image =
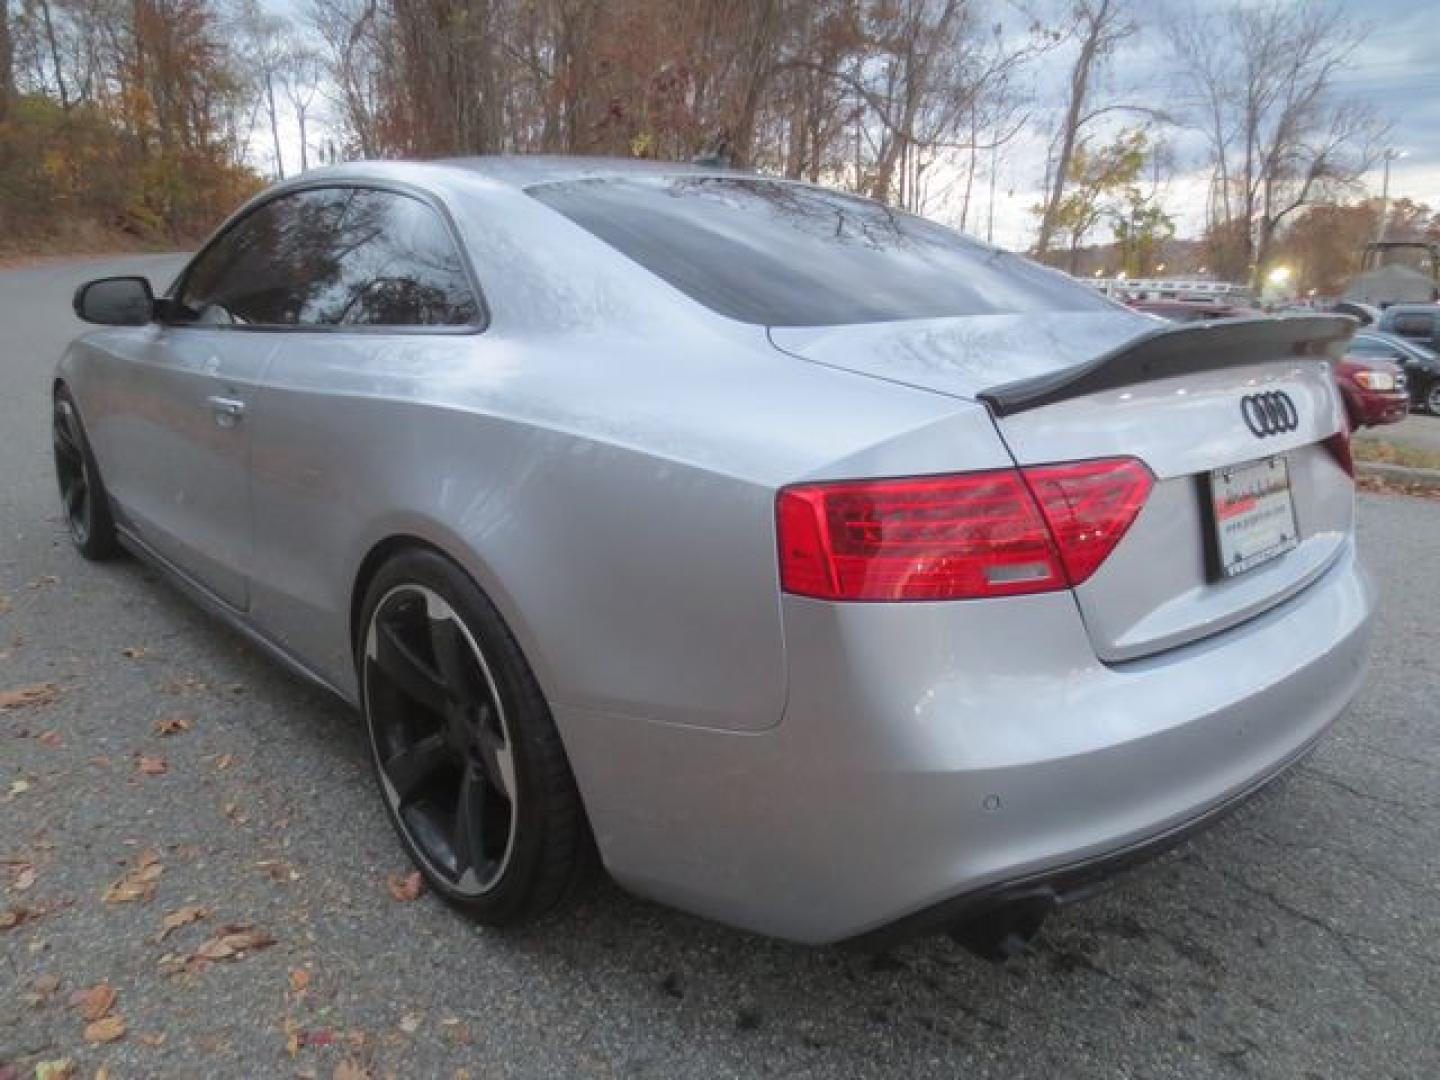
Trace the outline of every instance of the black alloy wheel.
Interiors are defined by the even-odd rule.
[[[52,439],[56,475],[67,528],[74,545],[86,559],[100,560],[112,555],[116,548],[116,535],[107,497],[77,410],[68,391],[62,387],[56,391],[53,404]]]
[[[398,585],[382,598],[370,621],[364,652],[366,698],[383,794],[432,874],[443,877],[462,896],[478,895],[490,889],[505,871],[514,845],[517,794],[511,736],[495,683],[480,650],[454,609],[439,594],[419,584]]]
[[[516,643],[488,599],[457,566],[431,550],[411,550],[386,563],[368,587],[357,660],[372,760],[387,812],[409,854],[437,894],[481,921],[496,926],[529,920],[554,907],[573,890],[591,864],[592,844],[576,786],[546,703]]]

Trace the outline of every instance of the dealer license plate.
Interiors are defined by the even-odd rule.
[[[1210,488],[1219,572],[1226,578],[1248,571],[1295,548],[1299,542],[1286,458],[1278,456],[1214,470],[1210,473]]]

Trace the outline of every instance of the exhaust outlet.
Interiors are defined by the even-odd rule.
[[[948,931],[952,939],[972,953],[990,962],[1000,963],[1027,952],[1031,940],[1037,935],[1049,914],[1057,906],[1057,898],[1052,889],[1044,888],[1025,894],[1008,898],[1002,903],[952,926]]]

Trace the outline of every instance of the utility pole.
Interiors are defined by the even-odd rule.
[[[1390,180],[1391,162],[1406,157],[1406,152],[1388,148],[1383,152],[1383,176],[1381,202],[1376,238],[1376,243],[1384,242],[1386,234],[1388,213],[1388,197]]]

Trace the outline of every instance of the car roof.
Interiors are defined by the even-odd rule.
[[[644,176],[692,175],[752,175],[747,172],[715,164],[684,163],[643,159],[546,155],[495,155],[445,159],[437,163],[477,173],[497,181],[520,187],[571,180]]]
[[[1386,313],[1410,314],[1415,313],[1435,313],[1440,312],[1440,305],[1433,302],[1410,302],[1393,304],[1384,309]]]
[[[309,171],[294,179],[296,183],[382,176],[398,180],[411,179],[420,180],[438,170],[460,172],[519,189],[556,182],[603,178],[684,176],[755,176],[750,172],[717,165],[619,158],[539,155],[493,155],[423,160],[373,160],[348,162]]]

